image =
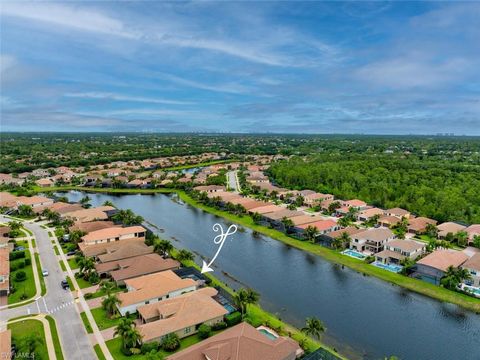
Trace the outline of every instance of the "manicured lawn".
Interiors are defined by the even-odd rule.
[[[95,284],[92,284],[86,280],[80,277],[81,278],[76,278],[77,283],[80,288],[81,289],[90,287],[94,285]]]
[[[91,309],[91,312],[99,329],[102,330],[112,327],[116,326],[120,321],[121,317],[115,318],[110,319],[107,314],[105,310],[101,307],[93,309]],[[136,314],[129,315],[132,319],[136,319]]]
[[[59,251],[57,246],[54,246],[54,251],[57,256],[60,255]]]
[[[67,260],[69,265],[72,270],[80,268],[79,267],[79,266],[76,261],[75,258],[70,258],[72,259]]]
[[[106,295],[105,291],[101,289],[93,293],[90,294],[92,294],[90,298],[91,299],[100,297]],[[114,289],[113,289],[112,293],[115,293],[124,291],[124,289],[120,288],[116,288]]]
[[[55,349],[55,353],[57,358],[57,360],[62,360],[64,359],[60,342],[55,321],[51,316],[46,316],[47,321],[48,320],[50,327],[51,334]]]
[[[62,271],[66,272],[64,271],[67,271],[66,267],[63,260],[60,260],[59,263],[62,270]]]
[[[42,267],[40,261],[39,254],[37,253],[34,254],[36,260],[37,266],[37,270],[40,281],[41,287],[41,294],[42,296],[46,294],[46,289],[45,280],[42,274]]]
[[[12,272],[11,273],[12,284],[13,284],[16,290],[15,292],[9,294],[8,299],[8,304],[11,304],[31,298],[36,294],[36,288],[34,279],[33,268],[31,264],[26,266],[22,269],[18,269]],[[27,259],[31,260],[31,256],[29,251],[25,251],[25,259],[18,259],[10,262],[11,267],[12,265],[25,261]],[[26,280],[19,282],[18,283],[15,279],[16,274],[21,271],[24,271],[26,274]]]
[[[100,347],[101,346],[97,344],[97,345],[94,346],[94,349],[96,354],[98,358],[98,360],[106,360],[106,359]]]
[[[89,333],[93,333],[93,331],[86,315],[85,312],[82,312],[80,315],[85,328],[88,334]]]
[[[76,290],[75,289],[74,285],[70,277],[68,276],[67,275],[66,279],[69,285],[70,290],[72,291]]]
[[[34,248],[36,248],[36,243],[35,239],[32,239],[31,241],[33,249]]]
[[[25,339],[29,336],[33,336],[40,340],[35,351],[35,359],[39,359],[48,360],[48,351],[46,345],[45,335],[45,331],[43,325],[39,320],[29,319],[25,319],[25,320],[9,324],[7,326],[12,332],[12,343],[17,345],[17,353],[28,353],[28,349],[25,348],[24,343]]]

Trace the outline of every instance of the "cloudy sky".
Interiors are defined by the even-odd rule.
[[[204,2],[156,2],[150,1],[120,2],[15,2],[2,1],[0,5],[1,27],[1,131],[189,131],[410,134],[450,133],[480,135],[480,3],[468,2]]]

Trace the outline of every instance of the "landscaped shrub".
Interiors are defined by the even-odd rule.
[[[241,322],[242,318],[241,313],[237,311],[235,312],[234,312],[225,316],[225,320],[228,326],[232,326],[237,324]]]
[[[138,348],[132,348],[131,347],[130,352],[133,355],[137,355],[141,354],[141,350]]]
[[[180,346],[180,341],[176,333],[171,333],[167,335],[166,335],[162,342],[162,348],[166,351],[172,352],[173,351],[177,350]]]
[[[26,258],[24,261],[25,266],[31,265],[31,259],[30,258]]]
[[[222,321],[217,323],[213,325],[212,326],[212,330],[219,330],[224,329],[228,326],[226,322]]]
[[[157,342],[153,341],[155,342],[145,343],[143,344],[141,348],[142,353],[145,354],[149,353],[153,350],[156,351],[159,347],[160,346],[159,342]]]
[[[86,293],[85,295],[84,293],[84,298],[87,299],[87,300],[92,298],[93,297],[93,293]]]
[[[25,268],[25,261],[18,261],[16,262],[17,266],[18,269],[22,269]]]
[[[10,261],[17,260],[15,259],[25,258],[25,251],[23,250],[21,251],[14,251],[10,253],[9,257]]]
[[[27,276],[25,272],[26,271],[18,271],[15,275],[15,279],[17,282],[21,282],[26,280]]]
[[[365,262],[369,264],[374,262],[375,261],[375,257],[373,256],[367,256],[364,260]]]
[[[208,338],[211,334],[212,330],[210,326],[206,324],[201,324],[198,330],[198,334],[200,338],[204,339]]]

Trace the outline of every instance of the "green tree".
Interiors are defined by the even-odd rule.
[[[304,231],[304,237],[309,241],[313,243],[315,243],[316,239],[319,234],[318,230],[316,227],[309,225]]]
[[[117,326],[114,332],[114,336],[120,336],[122,340],[122,346],[125,351],[141,346],[142,342],[142,337],[140,333],[136,327],[134,321],[128,318],[121,318],[120,322]]]
[[[185,249],[182,249],[178,251],[176,258],[178,260],[181,262],[188,261],[190,261],[194,259],[194,255],[189,251]]]
[[[164,256],[171,252],[173,249],[174,248],[170,241],[162,239],[163,240],[158,240],[154,242],[154,251],[160,255]]]
[[[180,347],[180,341],[177,334],[175,333],[170,333],[164,337],[161,346],[162,346],[164,350],[169,351],[169,352],[174,351]]]
[[[314,338],[320,339],[321,335],[326,329],[322,322],[318,319],[314,317],[310,317],[312,318],[307,318],[306,321],[305,327],[304,327],[300,330],[307,335],[311,337],[316,337]]]
[[[262,217],[258,212],[254,212],[251,216],[253,221],[255,224],[259,224],[261,222],[262,218]]]
[[[107,280],[103,280],[100,285],[100,289],[105,293],[107,297],[111,295],[116,289],[117,287],[115,283],[115,282]]]
[[[243,288],[238,290],[235,294],[234,299],[235,304],[239,308],[243,318],[246,314],[248,307],[248,305],[253,304],[251,305],[258,303],[260,296],[258,293],[251,289],[243,289]]]

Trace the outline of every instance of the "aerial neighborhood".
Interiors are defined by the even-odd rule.
[[[30,257],[25,238],[29,231],[24,221],[35,221],[48,231],[64,274],[61,283],[63,288],[72,290],[75,297],[84,299],[86,306],[79,310],[86,331],[101,336],[95,351],[121,353],[127,356],[150,353],[163,354],[168,359],[217,359],[211,356],[221,345],[225,350],[225,359],[250,359],[248,353],[263,354],[262,359],[293,360],[313,351],[304,341],[272,325],[269,321],[251,320],[248,305],[258,302],[219,285],[196,268],[192,252],[174,249],[170,242],[160,238],[153,227],[130,210],[119,209],[109,202],[91,207],[88,195],[76,202],[69,201],[61,192],[76,189],[115,191],[183,191],[200,204],[251,220],[253,225],[278,231],[297,241],[328,249],[347,261],[361,263],[385,273],[393,273],[426,282],[453,291],[480,298],[480,225],[451,222],[438,223],[436,220],[416,215],[400,207],[385,209],[370,205],[359,199],[340,199],[331,194],[321,193],[307,189],[288,189],[277,186],[268,171],[270,163],[286,159],[282,156],[253,156],[248,160],[227,159],[221,154],[205,154],[196,158],[182,157],[111,163],[87,168],[61,168],[38,169],[26,174],[0,174],[4,191],[0,193],[0,206],[4,215],[0,248],[0,304],[9,305],[18,294],[23,280],[18,277],[17,258]],[[212,165],[197,165],[191,161],[211,161]],[[28,294],[15,298],[20,304],[28,299]],[[3,331],[2,336],[10,341],[11,334]]]

